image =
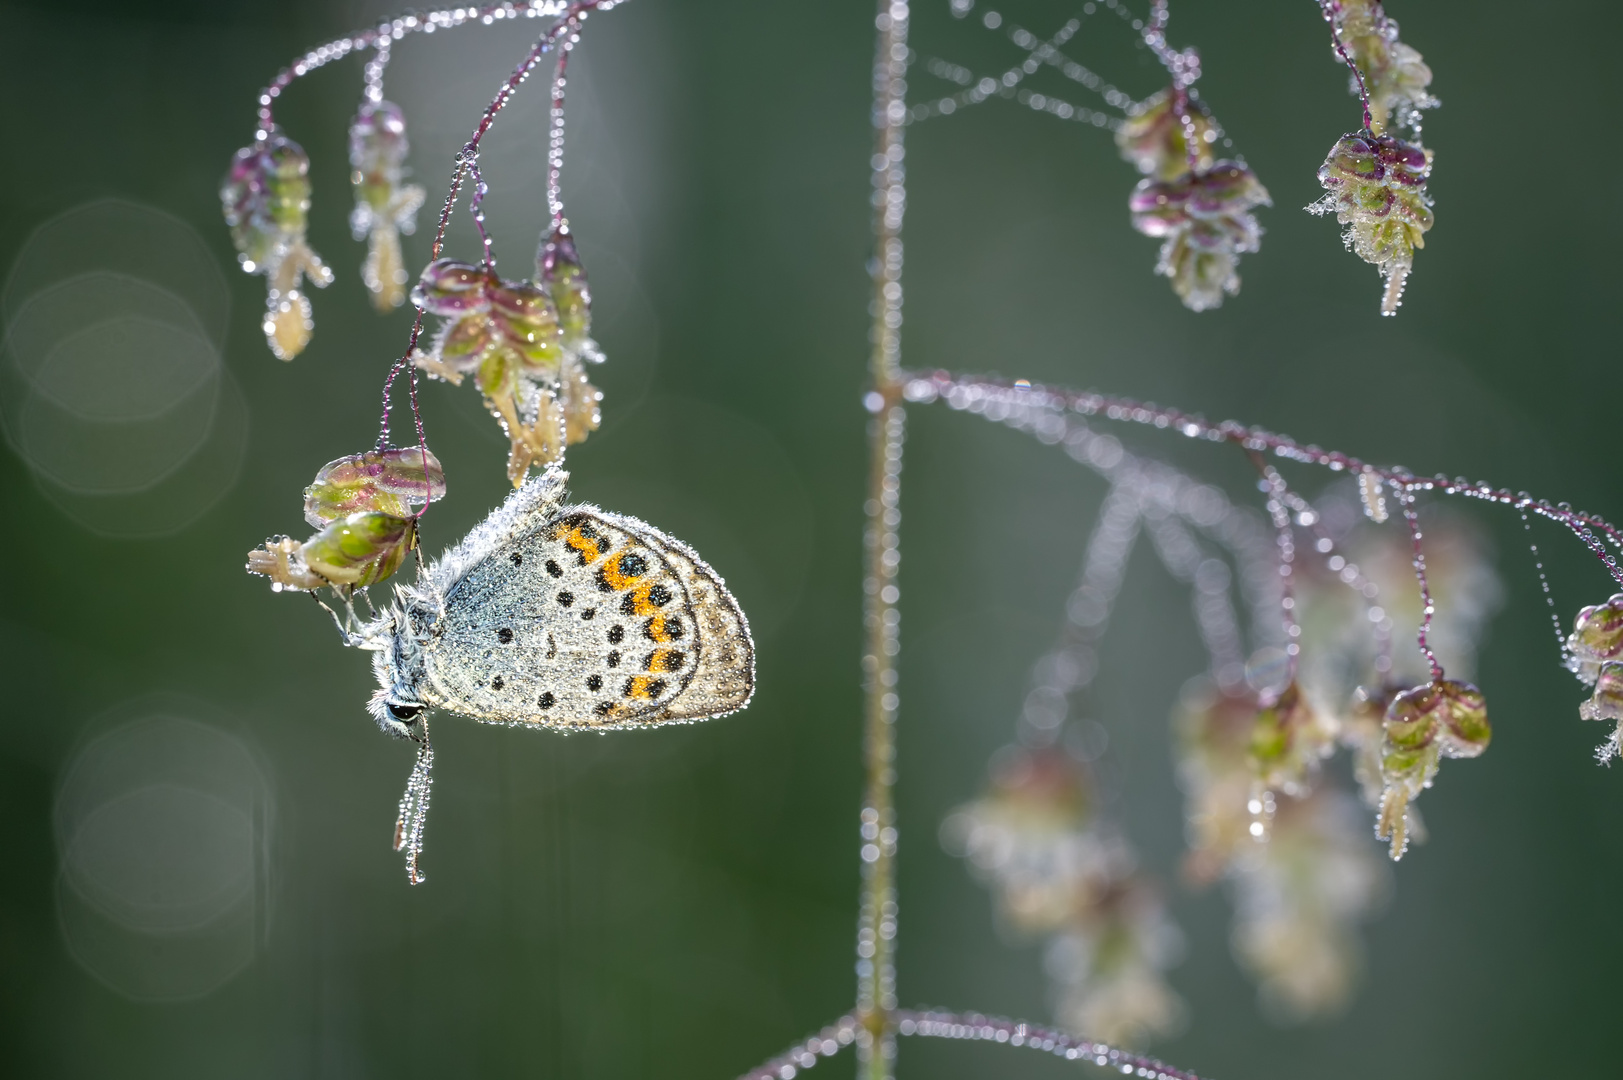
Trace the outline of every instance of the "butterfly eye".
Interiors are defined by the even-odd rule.
[[[417,703],[403,703],[389,702],[387,706],[390,715],[396,720],[409,723],[424,711],[424,705]]]

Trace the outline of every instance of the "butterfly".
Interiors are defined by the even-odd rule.
[[[379,685],[367,708],[383,730],[419,742],[419,760],[401,807],[395,849],[409,848],[408,867],[414,882],[430,780],[426,714],[431,707],[486,722],[570,731],[638,728],[719,717],[745,707],[754,690],[754,649],[745,615],[716,572],[683,543],[639,520],[584,504],[563,505],[568,474],[555,467],[529,479],[467,537],[420,573],[416,585],[396,588],[395,603],[360,628],[355,644],[374,651],[373,666]]]

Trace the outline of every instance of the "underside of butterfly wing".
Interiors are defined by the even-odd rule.
[[[477,561],[469,561],[445,592],[444,616],[427,651],[425,696],[434,704],[479,720],[577,729],[621,728],[705,718],[741,708],[753,688],[753,654],[744,617],[715,574],[685,547],[636,520],[579,506],[558,508],[525,531],[504,537]]]
[[[696,669],[684,690],[664,706],[663,720],[697,720],[723,715],[745,707],[755,689],[753,643],[745,616],[720,576],[687,545],[638,520],[604,513],[605,520],[630,532],[651,546],[658,546],[684,585],[702,644],[696,659]]]

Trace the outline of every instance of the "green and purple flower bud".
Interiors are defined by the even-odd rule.
[[[1393,137],[1356,132],[1344,136],[1335,145],[1317,175],[1327,195],[1306,209],[1320,215],[1333,213],[1345,229],[1342,239],[1348,248],[1379,269],[1386,281],[1381,314],[1395,315],[1417,250],[1424,247],[1424,235],[1434,224],[1431,200],[1425,188],[1432,168],[1432,151]]]
[[[1237,294],[1240,285],[1237,267],[1239,254],[1259,250],[1261,229],[1251,210],[1271,204],[1268,193],[1251,170],[1233,161],[1220,161],[1207,170],[1170,180],[1141,180],[1129,199],[1135,230],[1163,240],[1156,272],[1169,278],[1177,295],[1190,310],[1201,311],[1220,306],[1224,296]]]
[[[328,586],[345,593],[380,582],[396,572],[417,542],[416,515],[432,500],[443,498],[446,491],[443,470],[437,459],[419,446],[349,455],[326,464],[305,492],[305,519],[321,531],[302,543],[285,536],[274,537],[248,555],[247,571],[270,578],[275,590],[311,591]]]
[[[414,517],[413,502],[426,507],[427,503],[444,497],[446,489],[442,465],[433,454],[416,446],[345,456],[324,466],[305,492],[305,519],[313,526],[322,527],[340,518],[361,512],[376,512],[398,517]]]
[[[266,273],[277,246],[304,237],[311,192],[308,157],[298,144],[278,133],[237,151],[221,191],[222,207],[244,270],[250,273]]]
[[[1293,681],[1273,699],[1260,702],[1251,726],[1249,746],[1250,759],[1257,781],[1267,789],[1297,796],[1305,795],[1320,761],[1334,751],[1334,728],[1317,715],[1305,700],[1297,683]]]
[[[416,214],[426,198],[423,187],[403,183],[405,157],[409,151],[404,116],[398,106],[386,101],[364,103],[350,127],[350,158],[356,203],[350,218],[353,237],[368,240],[368,255],[363,267],[363,278],[379,311],[388,311],[404,302],[408,277],[398,236],[415,232]]]
[[[437,376],[458,383],[462,375],[479,369],[500,352],[500,364],[541,377],[555,376],[563,348],[556,309],[547,290],[529,282],[502,281],[483,267],[444,258],[426,267],[412,293],[413,302],[424,311],[447,318],[428,355],[428,361],[418,364]]]
[[[392,576],[417,541],[416,520],[383,513],[364,511],[331,522],[303,545],[302,554],[306,567],[330,584],[340,587],[357,588],[369,586]]]
[[[267,309],[263,325],[269,347],[279,359],[291,359],[306,347],[313,327],[310,303],[298,286],[305,277],[320,288],[331,282],[332,273],[306,244],[305,235],[311,190],[308,157],[299,145],[277,132],[238,151],[221,190],[223,212],[245,273],[265,275],[268,284]]]
[[[1580,716],[1586,720],[1611,720],[1615,722],[1613,731],[1596,751],[1597,760],[1605,765],[1615,757],[1623,756],[1623,662],[1607,661],[1600,664],[1592,697],[1580,705]]]
[[[1212,149],[1217,137],[1217,126],[1202,103],[1169,87],[1147,99],[1126,118],[1116,135],[1116,142],[1123,158],[1148,178],[1159,180],[1173,180],[1190,173],[1192,164],[1196,170],[1210,169],[1216,160]],[[1189,149],[1189,136],[1192,129],[1196,148],[1192,161]]]
[[[466,314],[486,311],[489,306],[488,289],[497,283],[496,277],[482,266],[443,257],[425,267],[411,293],[412,304],[428,313],[453,318]]]
[[[490,305],[489,317],[504,341],[523,365],[548,373],[556,371],[562,352],[562,336],[557,309],[548,291],[528,282],[506,282],[488,289]]]
[[[377,212],[383,210],[391,200],[409,150],[404,116],[399,107],[391,102],[380,101],[363,104],[351,124],[349,132],[349,158],[355,173],[352,179],[357,195]]]
[[[1583,607],[1576,617],[1573,631],[1567,640],[1570,669],[1587,683],[1595,684],[1605,663],[1623,658],[1623,593],[1613,595],[1605,604]]]
[[[1492,738],[1484,697],[1475,686],[1454,680],[1440,679],[1397,693],[1389,705],[1383,722],[1384,738],[1381,750],[1381,771],[1384,784],[1376,833],[1378,838],[1389,839],[1391,856],[1396,861],[1406,850],[1410,826],[1408,805],[1433,781],[1442,757],[1465,758],[1480,756]]]
[[[576,348],[578,343],[589,340],[591,316],[591,297],[587,276],[572,237],[565,225],[553,231],[543,246],[538,261],[538,279],[549,292],[555,304],[566,347]]]
[[[1609,661],[1600,665],[1593,696],[1580,706],[1580,715],[1587,720],[1623,720],[1623,662]]]
[[[1388,124],[1409,129],[1418,136],[1421,110],[1434,107],[1439,103],[1429,92],[1432,73],[1419,52],[1400,41],[1398,23],[1386,16],[1379,0],[1329,0],[1327,7],[1350,59],[1363,75],[1371,114],[1370,129],[1376,135],[1385,134]],[[1349,90],[1356,95],[1358,89],[1356,79],[1349,78]],[[1332,57],[1339,65],[1341,57],[1332,51]]]
[[[469,373],[510,441],[509,476],[517,487],[533,464],[543,466],[561,460],[565,446],[582,440],[599,425],[601,393],[586,380],[579,361],[596,347],[586,338],[573,348],[565,339],[554,298],[558,289],[526,281],[503,281],[483,267],[444,258],[426,267],[412,293],[413,302],[424,311],[445,317],[428,351],[414,354],[413,363],[432,376],[458,385]],[[576,276],[564,258],[553,263],[554,278],[584,296],[584,274]],[[567,255],[578,268],[571,244]]]
[[[326,586],[345,594],[385,580],[396,571],[417,542],[416,520],[375,512],[360,512],[335,520],[302,544],[285,536],[274,537],[248,555],[247,572],[270,578],[274,591],[313,591]]]

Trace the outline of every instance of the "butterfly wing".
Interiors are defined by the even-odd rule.
[[[441,632],[427,649],[426,672],[436,705],[482,720],[586,730],[708,718],[743,706],[753,687],[753,655],[744,618],[718,577],[687,549],[640,522],[587,507],[564,507],[490,547],[447,588]]]
[[[669,720],[698,720],[730,713],[746,706],[755,689],[753,644],[745,615],[719,575],[688,546],[639,520],[605,513],[605,520],[640,538],[645,544],[658,547],[684,586],[701,645],[696,652],[694,672],[681,693],[667,704]]]

